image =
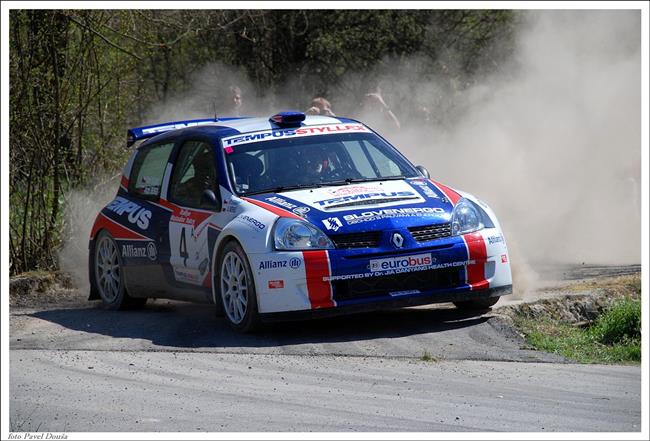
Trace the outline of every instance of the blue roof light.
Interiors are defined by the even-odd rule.
[[[285,111],[272,116],[269,119],[270,122],[281,126],[299,126],[301,122],[305,120],[306,116],[303,112],[295,111]]]

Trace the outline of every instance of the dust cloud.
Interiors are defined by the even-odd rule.
[[[253,81],[247,77],[243,71],[234,67],[216,63],[209,63],[190,76],[186,89],[176,92],[163,102],[155,105],[150,108],[142,124],[153,124],[192,119],[237,116],[257,116],[268,115],[275,109],[283,109],[288,105],[281,95],[269,93],[262,95],[256,94]],[[238,88],[243,98],[242,106],[235,110],[232,105],[231,95],[231,88]]]
[[[363,85],[366,78],[377,78],[385,98],[403,125],[398,131],[387,124],[368,124],[384,135],[415,163],[427,166],[433,178],[461,190],[468,191],[489,204],[498,215],[508,242],[515,281],[520,293],[531,290],[539,281],[538,267],[552,263],[627,264],[640,263],[641,139],[640,96],[641,72],[639,11],[537,11],[524,13],[517,33],[514,57],[494,73],[473,78],[471,84],[451,89],[435,79],[420,79],[412,67],[421,64],[419,58],[382,63],[382,70],[350,74],[342,86],[333,87],[328,97],[336,114],[376,122],[376,109],[359,108],[359,95],[350,93],[350,84]],[[240,86],[244,98],[243,115],[268,115],[281,109],[307,109],[311,96],[299,96],[293,91],[257,96],[251,79],[235,68],[212,63],[197,71],[187,89],[151,108],[142,124],[229,115],[230,85]],[[94,213],[115,194],[118,183],[114,181],[111,186],[69,194],[66,215],[71,237],[61,254],[61,265],[87,282],[85,271],[90,223],[86,213]],[[410,118],[414,109],[419,119]]]
[[[417,85],[421,93],[435,92],[438,102],[456,102],[455,108],[465,109],[451,123],[424,129],[410,127],[388,133],[389,138],[413,161],[426,166],[434,178],[456,188],[470,192],[486,202],[496,211],[508,240],[515,283],[523,292],[533,287],[542,275],[533,269],[554,263],[621,264],[640,263],[641,216],[640,13],[617,11],[580,11],[564,12],[546,11],[527,14],[524,28],[519,31],[514,58],[508,72],[484,78],[452,97],[446,96],[436,84],[424,83]],[[444,106],[431,111],[445,112]]]
[[[63,224],[63,237],[67,238],[58,254],[60,268],[71,276],[74,283],[83,295],[89,293],[88,266],[88,242],[95,217],[107,203],[115,197],[119,185],[121,172],[101,178],[95,179],[93,184],[89,185],[84,189],[68,191],[65,196],[65,210]]]

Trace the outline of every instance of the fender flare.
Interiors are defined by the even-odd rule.
[[[268,213],[271,215],[266,217],[266,227],[263,232],[266,236],[265,246],[258,249],[251,249],[251,244],[256,242],[246,238],[246,234],[250,235],[250,228],[237,221],[238,216],[232,220],[223,228],[218,237],[211,252],[212,286],[212,299],[215,304],[219,304],[217,300],[217,293],[218,285],[215,281],[215,277],[219,274],[216,268],[222,250],[229,241],[234,240],[240,245],[247,257],[252,253],[256,253],[270,252],[273,225],[279,216]],[[259,294],[260,290],[253,273],[254,282],[259,302]],[[264,209],[260,211],[267,213]],[[250,264],[250,258],[248,263]]]

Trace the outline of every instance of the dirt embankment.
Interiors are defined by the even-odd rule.
[[[495,309],[494,314],[511,318],[518,316],[533,319],[551,319],[579,325],[592,322],[615,302],[623,297],[627,297],[636,299],[640,297],[641,289],[641,280],[640,273],[630,275],[584,280],[551,290],[540,293],[540,299],[530,302],[524,302],[507,305]]]
[[[87,293],[83,293],[76,288],[72,279],[68,274],[61,272],[48,272],[41,271],[37,272],[30,272],[11,277],[10,282],[10,306],[15,307],[29,307],[53,305],[66,305],[83,302],[87,299]]]

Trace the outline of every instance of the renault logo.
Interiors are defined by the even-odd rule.
[[[391,238],[391,241],[396,248],[400,248],[403,246],[404,240],[403,236],[399,233],[394,233]]]

